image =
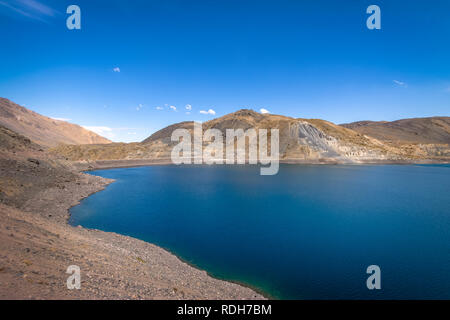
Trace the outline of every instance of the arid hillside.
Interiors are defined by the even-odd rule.
[[[50,155],[40,146],[33,142],[29,139],[4,127],[0,126],[0,202],[10,205],[14,205],[20,207],[39,191],[51,187],[56,187],[60,186],[66,181],[74,179],[75,175],[69,162],[62,158],[54,155]]]
[[[80,126],[63,121],[52,119],[34,112],[16,104],[5,98],[0,98],[0,125],[1,125],[15,132],[27,137],[34,142],[46,147],[53,147],[62,144],[91,144],[95,143],[102,144],[110,143],[111,141],[91,131],[87,130]]]
[[[377,139],[385,142],[396,143],[434,144],[450,144],[450,117],[431,117],[429,118],[420,118],[404,119],[390,122],[384,121],[377,122],[373,121],[361,121],[342,125],[343,127],[351,129],[365,135],[371,136]]]
[[[280,138],[280,158],[282,162],[301,163],[354,163],[432,161],[448,161],[450,157],[450,149],[448,144],[425,143],[403,144],[391,144],[348,128],[336,125],[326,120],[294,118],[279,115],[261,114],[251,110],[245,109],[202,123],[203,131],[213,128],[221,130],[225,144],[226,129],[241,129],[246,130],[250,128],[259,129],[278,129]],[[158,131],[140,143],[124,144],[60,146],[51,150],[73,161],[135,160],[153,160],[170,161],[171,151],[178,141],[171,141],[172,132],[179,128],[188,130],[193,134],[194,122],[182,122],[167,127]],[[206,147],[209,143],[204,141],[202,146]]]

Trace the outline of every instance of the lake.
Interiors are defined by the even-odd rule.
[[[117,180],[103,191],[93,194],[71,209],[70,224],[124,234],[150,242],[167,249],[189,263],[205,270],[214,277],[235,281],[254,287],[272,298],[288,299],[450,299],[450,165],[281,165],[278,175],[261,177],[258,166],[220,166],[156,166],[102,170],[89,173]],[[369,265],[379,265],[381,272],[381,290],[368,290],[366,269]]]

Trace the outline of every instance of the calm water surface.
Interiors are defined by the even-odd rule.
[[[96,171],[90,173],[117,180],[106,189],[89,197],[71,210],[71,224],[129,235],[164,247],[189,262],[217,277],[241,282],[257,288],[273,297],[287,299],[381,299],[416,298],[435,299],[450,298],[450,165],[424,165],[336,166],[282,165],[276,176],[259,176],[259,167],[243,166],[157,166]],[[381,268],[381,290],[368,290],[366,286],[366,268],[373,263]]]

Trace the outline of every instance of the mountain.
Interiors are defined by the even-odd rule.
[[[52,119],[34,112],[16,104],[5,98],[0,98],[0,125],[5,127],[30,139],[36,143],[46,147],[53,147],[59,144],[102,144],[111,143],[111,141],[99,135],[80,126],[63,121]]]
[[[224,136],[226,129],[279,129],[280,143],[280,158],[281,162],[298,163],[356,163],[446,161],[450,161],[450,149],[449,144],[428,144],[402,145],[398,144],[394,145],[345,127],[324,120],[295,118],[279,115],[261,114],[247,108],[206,122],[202,124],[203,131],[213,128],[221,130]],[[121,143],[114,143],[107,145],[95,145],[63,146],[53,149],[54,152],[59,153],[71,160],[78,161],[121,160],[154,160],[170,162],[171,150],[178,142],[171,142],[172,131],[179,128],[186,129],[193,134],[194,122],[181,122],[159,130],[140,143],[125,144]],[[209,143],[203,143],[204,148]]]
[[[430,117],[428,118],[420,118],[404,119],[390,122],[384,121],[377,122],[373,121],[360,121],[342,125],[343,127],[351,129],[365,135],[373,137],[381,141],[392,143],[398,143],[403,144],[407,143],[418,144],[450,144],[450,117]]]

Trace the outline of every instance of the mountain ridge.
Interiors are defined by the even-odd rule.
[[[300,163],[368,163],[393,162],[450,161],[450,151],[449,144],[396,143],[383,141],[351,129],[325,120],[296,118],[271,114],[263,114],[247,109],[242,109],[202,123],[203,132],[208,129],[220,129],[223,136],[226,129],[278,129],[280,134],[280,158],[281,162]],[[76,161],[130,160],[157,160],[170,162],[172,148],[179,142],[170,140],[173,130],[181,128],[189,131],[193,135],[194,121],[185,121],[162,128],[141,142],[127,144],[121,143],[106,145],[61,146],[53,151],[59,152],[69,159]],[[203,147],[209,144],[204,142]]]
[[[5,98],[0,98],[0,125],[26,137],[44,147],[54,147],[60,144],[82,144],[105,143],[111,143],[111,141],[101,136],[78,125],[63,121],[50,118],[28,109],[13,102]]]
[[[363,134],[369,135],[377,139],[385,142],[404,143],[450,144],[450,117],[440,116],[433,117],[411,118],[392,121],[372,121],[368,120],[342,124],[341,126],[348,128]]]
[[[250,109],[242,109],[202,123],[203,132],[209,129],[219,129],[224,137],[227,129],[239,129],[246,130],[252,128],[257,131],[261,129],[279,129],[280,161],[294,163],[357,163],[445,161],[450,161],[450,117],[413,118],[387,122],[362,121],[348,124],[338,125],[322,119],[313,119],[297,118],[273,114],[262,114]],[[107,139],[76,125],[46,117],[16,104],[4,98],[0,98],[0,125],[28,138],[35,143],[49,148],[52,153],[58,154],[71,161],[138,160],[147,160],[170,163],[172,148],[179,142],[170,140],[174,129],[186,129],[193,135],[194,121],[184,121],[170,125],[157,131],[141,142],[131,143],[112,143]],[[204,141],[203,148],[210,144]]]

